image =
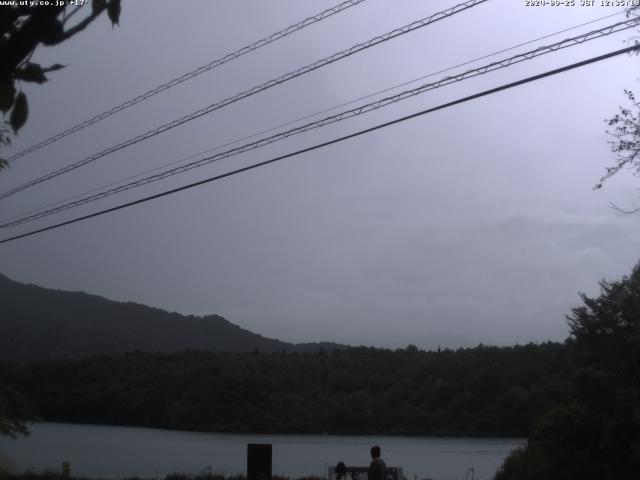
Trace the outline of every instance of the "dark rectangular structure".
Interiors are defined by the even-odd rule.
[[[247,444],[247,480],[272,480],[272,444]]]

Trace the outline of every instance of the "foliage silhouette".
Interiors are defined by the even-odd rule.
[[[574,366],[568,379],[568,397],[540,417],[525,449],[515,452],[505,462],[496,480],[525,479],[636,479],[640,465],[640,262],[629,275],[618,281],[601,281],[601,293],[596,299],[581,294],[584,305],[573,308],[567,319],[571,333],[570,343],[573,353]]]
[[[0,145],[10,145],[12,134],[17,134],[27,121],[29,112],[26,94],[20,90],[21,82],[42,84],[48,80],[46,74],[64,68],[59,63],[46,67],[30,61],[35,49],[40,45],[50,46],[57,45],[73,37],[83,30],[105,11],[114,26],[118,24],[121,10],[121,0],[92,0],[90,8],[87,1],[72,8],[71,2],[46,2],[50,5],[41,5],[42,2],[17,2],[13,5],[5,5],[0,8],[0,110],[5,116],[9,113],[9,119],[0,129]],[[74,23],[70,20],[79,12],[88,12],[81,20]],[[0,159],[0,170],[8,165],[5,159]]]
[[[24,392],[44,419],[70,422],[144,426],[203,431],[236,432],[503,436],[521,436],[529,434],[537,415],[564,399],[570,348],[562,344],[547,344],[503,347],[479,346],[475,348],[426,352],[411,348],[392,351],[365,347],[309,353],[216,353],[196,351],[169,354],[133,352],[124,355],[28,364],[12,363],[0,364],[0,381],[10,382]]]

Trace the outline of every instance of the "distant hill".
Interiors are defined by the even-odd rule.
[[[0,360],[48,360],[123,353],[129,351],[164,352],[178,352],[186,350],[205,350],[213,352],[244,352],[258,350],[262,352],[287,351],[311,351],[344,347],[334,343],[316,343],[294,344],[264,337],[244,329],[217,315],[199,316],[187,316],[131,302],[117,302],[82,292],[71,292],[18,283],[0,274]]]

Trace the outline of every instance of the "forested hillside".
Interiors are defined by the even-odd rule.
[[[542,414],[536,422],[526,447],[511,454],[496,477],[497,480],[534,480],[542,479],[571,480],[575,479],[592,480],[610,479],[621,480],[636,480],[640,471],[640,262],[630,274],[617,281],[601,281],[601,294],[594,298],[582,295],[584,305],[573,308],[568,318],[571,335],[569,342],[573,357],[570,375],[566,380],[567,397]]]
[[[328,343],[292,344],[264,337],[241,328],[217,315],[203,316],[186,316],[130,302],[124,303],[111,301],[101,297],[80,292],[67,292],[18,283],[0,275],[0,330],[0,360],[43,360],[61,358],[77,358],[85,356],[118,354],[129,351],[178,352],[190,349],[237,352],[258,350],[269,352],[282,350],[303,351],[314,351],[322,346],[332,348],[341,346]]]
[[[564,378],[569,367],[569,348],[562,344],[549,343],[540,345],[493,347],[425,352],[412,347],[396,351],[367,348],[355,348],[314,353],[274,353],[220,354],[201,352],[185,352],[171,355],[141,353],[24,365],[10,363],[0,364],[0,381],[12,385],[25,395],[44,420],[130,425],[225,432],[269,432],[518,436],[526,435],[539,414],[566,396]]]

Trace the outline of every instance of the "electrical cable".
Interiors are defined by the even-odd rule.
[[[40,177],[0,194],[1,200],[33,186],[71,171],[132,145],[165,132],[183,124],[201,117],[228,105],[305,74],[397,37],[434,23],[490,0],[469,0],[445,10],[411,23],[405,26],[353,46],[308,65],[228,98],[219,102],[208,106],[116,145]]]
[[[166,90],[231,61],[292,34],[304,28],[321,21],[365,1],[366,0],[349,0],[325,10],[235,51],[162,84],[97,115],[19,152],[8,158],[6,162],[11,163],[17,159],[58,141],[63,138],[81,130],[150,98]]]
[[[135,188],[157,181],[233,156],[321,127],[376,110],[434,89],[481,75],[550,53],[619,32],[636,26],[640,23],[640,19],[632,19],[607,26],[581,35],[565,39],[550,45],[541,47],[467,71],[457,75],[447,77],[432,83],[425,84],[413,89],[327,117],[323,119],[282,132],[196,161],[95,194],[38,213],[0,224],[0,228],[5,229],[36,220]]]
[[[157,171],[221,149],[280,129],[352,104],[411,84],[476,62],[527,45],[591,24],[626,13],[624,9],[619,12],[598,18],[539,37],[501,50],[472,59],[444,69],[421,76],[416,78],[351,100],[322,110],[278,125],[210,148],[164,164],[92,189],[62,199],[0,220],[0,224],[68,202],[72,200],[119,184]]]
[[[6,243],[41,233],[109,213],[153,200],[202,185],[264,166],[292,157],[315,150],[353,138],[430,113],[441,110],[499,92],[594,63],[640,49],[640,45],[634,45],[598,56],[548,71],[513,82],[496,87],[430,108],[383,123],[337,138],[257,163],[166,191],[86,215],[1,240],[0,244]]]

